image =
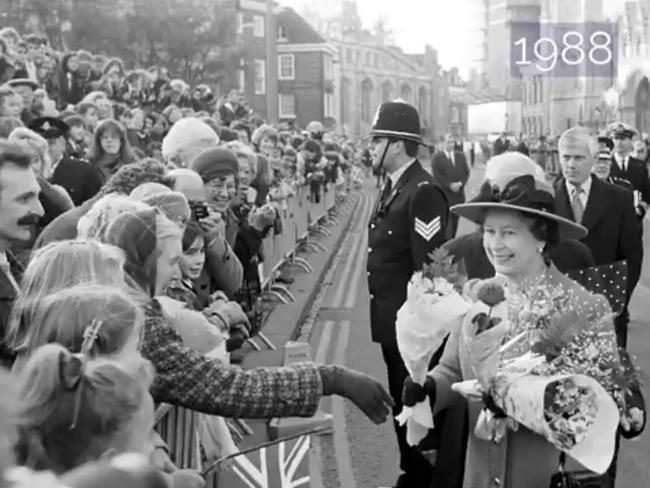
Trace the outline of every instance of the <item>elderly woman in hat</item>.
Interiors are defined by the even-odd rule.
[[[535,326],[520,313],[522,303],[532,302],[531,307],[545,306],[547,298],[538,293],[543,289],[563,290],[574,298],[556,319],[564,323],[573,317],[604,317],[611,311],[604,296],[593,294],[563,274],[547,259],[546,250],[561,238],[583,238],[587,232],[584,227],[554,214],[553,190],[538,174],[534,162],[518,153],[505,153],[497,157],[496,170],[482,187],[478,196],[470,202],[452,207],[451,211],[480,225],[483,235],[483,246],[499,280],[503,284],[511,327],[505,338],[512,338],[523,332],[535,330]],[[481,440],[471,431],[468,440],[464,488],[547,488],[552,477],[558,470],[560,452],[542,437],[520,425],[517,431],[508,431],[499,443]],[[451,385],[460,381],[476,379],[469,342],[476,333],[476,324],[467,320],[460,329],[452,331],[440,362],[430,373],[424,388],[408,380],[404,388],[404,404],[411,405],[429,396],[434,414],[445,408],[456,397]],[[472,430],[482,409],[492,409],[496,415],[502,414],[489,401],[483,402],[469,399],[468,403],[469,419]],[[614,356],[618,354],[613,326],[609,323],[603,333],[607,339],[601,346]],[[632,429],[642,430],[644,415],[640,406],[630,410],[630,418],[634,417]],[[522,354],[531,349],[533,345],[526,342],[517,351]],[[582,469],[572,461],[568,469]],[[578,335],[585,330],[582,326],[572,333]]]

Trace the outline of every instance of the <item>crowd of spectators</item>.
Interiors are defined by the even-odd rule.
[[[200,412],[202,453],[208,461],[237,451],[225,419],[313,416],[322,395],[340,395],[353,401],[374,423],[386,420],[392,400],[378,382],[363,374],[339,366],[304,363],[289,367],[246,370],[231,365],[231,355],[262,327],[259,264],[265,259],[262,243],[267,236],[283,232],[281,214],[286,201],[299,192],[318,204],[326,192],[341,192],[347,180],[360,184],[360,151],[353,142],[328,133],[317,120],[304,129],[265,123],[237,92],[217,97],[208,85],[190,86],[161,67],[127,69],[120,60],[80,50],[59,54],[39,35],[22,36],[11,27],[0,30],[0,289],[0,358],[7,369],[0,372],[3,393],[0,407],[0,486],[136,487],[203,486],[200,475],[174,467],[163,439],[154,433],[154,404],[165,403]]]

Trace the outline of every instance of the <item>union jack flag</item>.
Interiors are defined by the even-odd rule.
[[[220,486],[226,486],[230,488],[288,488],[309,487],[310,482],[309,471],[309,459],[307,455],[310,447],[310,435],[306,435],[285,440],[267,446],[255,451],[233,457],[231,469],[223,472]]]

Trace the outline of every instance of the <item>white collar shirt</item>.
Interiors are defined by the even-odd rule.
[[[582,191],[579,196],[583,208],[586,208],[589,197],[592,184],[592,177],[590,176],[580,187]],[[576,185],[566,182],[566,186],[568,194],[570,199],[573,199],[577,189]]]

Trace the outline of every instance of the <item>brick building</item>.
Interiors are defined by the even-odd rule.
[[[272,122],[278,120],[278,74],[277,63],[267,61],[277,59],[277,35],[276,18],[277,8],[274,1],[266,0],[238,0],[238,41],[245,47],[240,64],[238,88],[250,102],[254,110],[266,119]]]
[[[298,126],[304,128],[311,121],[316,120],[324,122],[325,126],[332,129],[336,128],[339,121],[339,111],[338,92],[336,84],[339,60],[337,48],[328,42],[304,19],[291,8],[281,8],[277,14],[278,37],[277,42],[277,58],[279,86],[278,103],[280,121],[293,121]]]

